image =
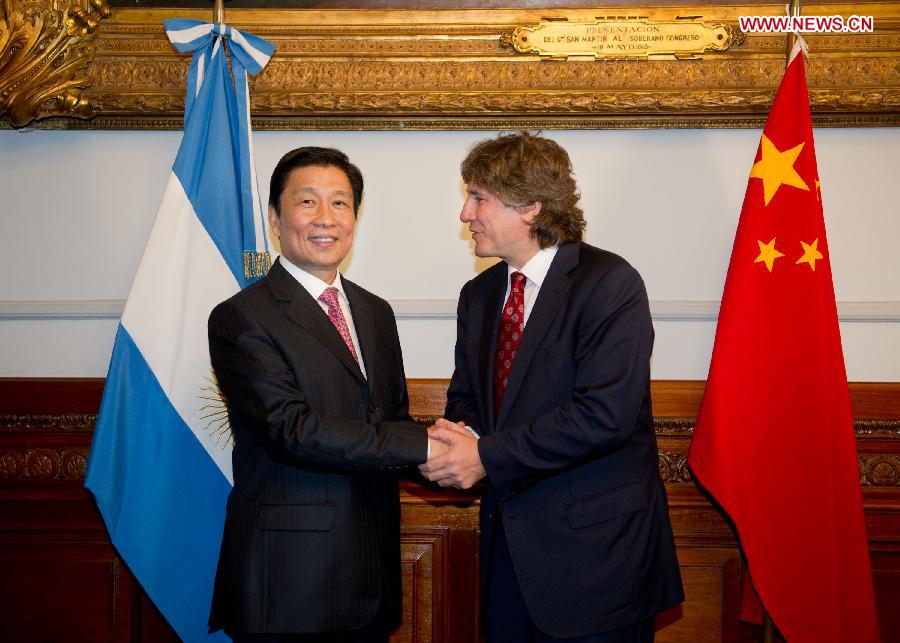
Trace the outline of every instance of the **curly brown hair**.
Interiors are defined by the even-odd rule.
[[[531,226],[531,233],[542,249],[560,243],[568,243],[581,240],[586,224],[582,209],[578,206],[579,196],[569,155],[556,141],[526,132],[512,134],[504,134],[475,144],[461,164],[462,179],[467,183],[474,182],[492,192],[506,204],[519,207],[539,202],[541,207]]]

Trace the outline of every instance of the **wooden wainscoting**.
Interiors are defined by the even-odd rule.
[[[178,640],[113,549],[91,495],[83,489],[84,470],[103,385],[103,379],[0,379],[0,641],[164,642]],[[739,621],[743,565],[734,534],[726,519],[693,483],[685,461],[693,424],[702,397],[703,382],[657,381],[653,387],[660,470],[666,485],[687,598],[686,603],[657,617],[657,641],[690,643],[761,640],[759,628]],[[404,581],[404,622],[391,639],[396,642],[473,643],[480,640],[478,616],[478,501],[476,492],[433,492],[405,482],[401,492],[402,520],[401,546]],[[851,384],[860,469],[882,640],[900,640],[900,464],[900,384]],[[447,380],[409,380],[411,410],[423,424],[442,413]]]

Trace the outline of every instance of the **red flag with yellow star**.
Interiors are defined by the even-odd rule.
[[[796,54],[786,71],[767,120],[748,183],[725,286],[708,380],[688,457],[695,477],[718,501],[735,524],[755,588],[775,625],[790,643],[867,642],[879,640],[847,381],[841,345],[815,154],[803,57]]]

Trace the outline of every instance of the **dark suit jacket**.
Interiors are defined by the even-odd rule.
[[[664,489],[658,473],[657,450],[651,415],[649,363],[654,337],[645,287],[638,273],[621,257],[582,243],[561,245],[544,280],[521,339],[498,418],[494,418],[492,370],[502,302],[507,284],[507,263],[501,262],[464,285],[459,299],[455,371],[448,392],[447,419],[465,421],[482,434],[478,449],[488,476],[481,509],[482,584],[486,581],[494,522],[501,519],[522,594],[531,617],[541,632],[558,637],[586,636],[635,623],[684,600]]]
[[[393,624],[400,621],[399,503],[396,470],[425,461],[427,446],[425,430],[409,421],[406,385],[395,319],[388,303],[348,281],[343,280],[368,375],[368,382],[326,314],[304,288],[276,261],[268,275],[216,307],[209,318],[210,354],[219,386],[227,400],[229,420],[236,441],[233,453],[234,488],[229,496],[209,628],[244,633],[296,633],[353,629],[371,623],[383,600],[382,611]]]

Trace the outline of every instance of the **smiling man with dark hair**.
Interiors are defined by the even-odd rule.
[[[233,454],[234,487],[229,498],[210,621],[211,630],[224,629],[235,641],[384,643],[401,615],[398,469],[424,462],[429,449],[433,455],[445,449],[441,443],[430,443],[424,430],[410,420],[403,363],[394,315],[388,303],[341,276],[337,268],[352,247],[363,182],[361,172],[337,149],[306,147],[284,155],[272,175],[268,218],[283,251],[267,276],[216,307],[209,318],[210,353],[218,383],[226,399],[235,442]]]

